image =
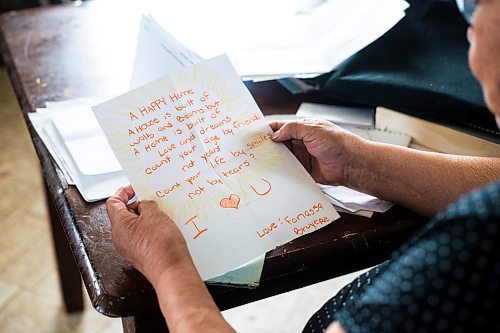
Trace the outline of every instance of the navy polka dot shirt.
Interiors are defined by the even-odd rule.
[[[339,321],[345,330],[350,333],[381,332],[500,332],[500,247],[499,243],[500,215],[500,182],[476,191],[460,200],[427,224],[424,228],[392,255],[391,259],[364,274],[342,289],[335,297],[331,299],[311,318],[304,328],[304,332],[322,332],[335,320]]]

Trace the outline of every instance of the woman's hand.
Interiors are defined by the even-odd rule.
[[[127,205],[127,203],[134,195],[133,189],[128,186],[121,188],[111,197],[107,201],[107,209],[111,222],[113,243],[118,252],[136,268],[143,273],[152,284],[156,292],[161,309],[171,332],[234,332],[230,325],[225,321],[194,266],[185,241],[180,231],[172,220],[161,210],[156,202],[147,200]]]
[[[332,185],[335,184],[348,185],[350,163],[360,163],[352,158],[352,152],[356,150],[361,150],[366,141],[359,137],[327,121],[308,119],[304,119],[299,121],[283,122],[278,121],[270,123],[271,128],[276,132],[272,135],[272,139],[277,142],[284,142],[294,154],[310,174],[316,182]]]
[[[302,120],[290,122],[274,122],[270,124],[275,132],[271,138],[275,141],[285,142],[317,182],[330,185],[339,184],[403,206],[425,216],[433,216],[463,195],[476,188],[498,180],[500,172],[500,158],[464,156],[426,152],[388,144],[367,141],[326,121]]]
[[[118,252],[136,268],[144,274],[153,284],[165,270],[171,270],[184,265],[193,265],[186,243],[180,231],[173,221],[164,213],[154,201],[146,200],[127,205],[128,201],[135,195],[131,186],[121,188],[111,197],[107,201],[107,211],[111,221],[113,243]]]

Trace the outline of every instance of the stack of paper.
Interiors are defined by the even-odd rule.
[[[153,2],[141,8],[155,14],[143,17],[139,31],[134,68],[130,86],[135,88],[159,78],[180,67],[183,67],[226,52],[242,79],[258,81],[285,78],[311,78],[331,71],[348,58],[380,37],[404,17],[409,4],[402,0],[291,0],[258,0],[239,2],[224,0],[205,2],[197,0],[188,0],[170,3]]]
[[[265,0],[240,1],[220,0],[210,1],[187,0],[172,2],[156,2],[142,8],[150,11],[166,30],[195,52],[206,59],[226,52],[240,76],[245,79],[266,80],[287,77],[313,77],[330,71],[352,55],[380,37],[404,17],[409,4],[402,0]],[[151,62],[150,66],[160,69]]]
[[[99,102],[95,99],[79,99],[61,102],[46,102],[46,108],[39,108],[36,113],[30,113],[29,117],[33,125],[70,185],[76,185],[84,199],[89,202],[106,198],[113,194],[119,187],[129,183],[113,153],[89,105]]]

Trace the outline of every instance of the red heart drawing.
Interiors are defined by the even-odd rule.
[[[220,200],[220,206],[223,208],[233,208],[238,209],[238,208],[240,201],[240,197],[234,194],[232,194],[228,197],[230,198],[224,198]]]

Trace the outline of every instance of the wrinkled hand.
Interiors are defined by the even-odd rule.
[[[131,186],[121,188],[111,197],[106,202],[107,211],[111,222],[113,243],[118,252],[136,268],[140,271],[152,282],[160,276],[163,271],[183,265],[192,265],[192,261],[185,241],[180,231],[173,221],[160,209],[157,203],[151,200],[146,200],[127,205],[128,201],[135,195]]]
[[[361,146],[365,144],[365,140],[327,121],[310,119],[301,119],[303,120],[286,122],[280,121],[271,122],[270,125],[275,132],[272,136],[273,141],[280,142],[284,142],[311,175],[316,182],[333,185],[334,184],[346,185],[348,176],[348,168],[350,163],[352,163],[352,152],[357,149],[362,149]]]

